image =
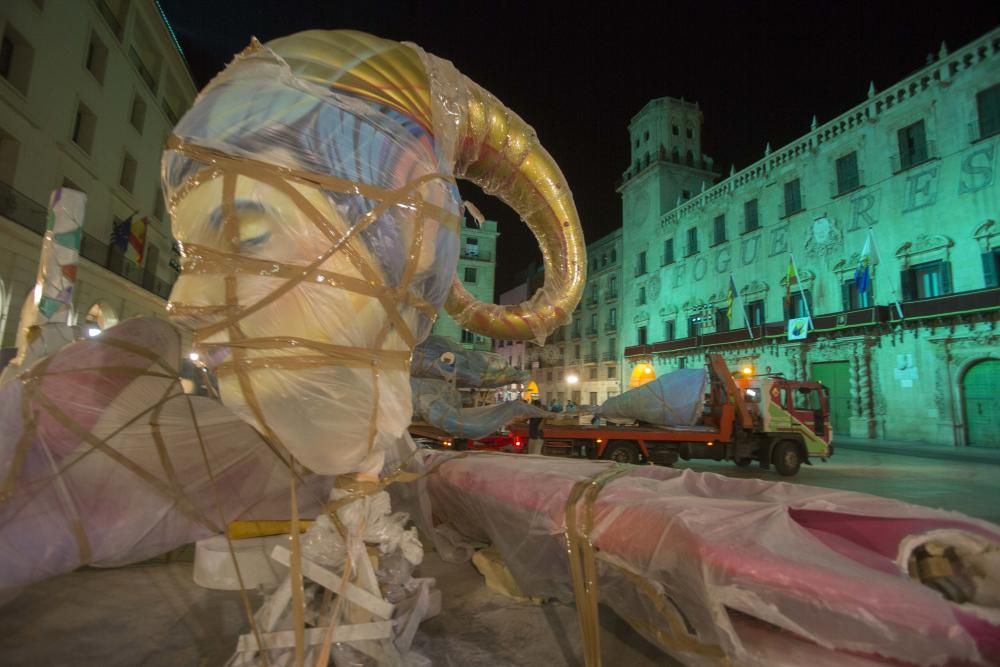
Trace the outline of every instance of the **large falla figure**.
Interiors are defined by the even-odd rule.
[[[140,560],[219,532],[234,518],[288,517],[289,507],[319,511],[331,477],[370,484],[408,458],[413,443],[405,434],[412,414],[408,363],[414,346],[426,337],[442,305],[466,329],[502,339],[541,339],[567,319],[579,300],[585,276],[584,242],[573,200],[561,172],[525,122],[448,63],[411,46],[351,31],[312,31],[249,47],[207,86],[168,139],[161,171],[175,235],[182,245],[182,271],[168,305],[170,317],[193,331],[196,348],[216,371],[222,402],[184,392],[180,380],[180,335],[162,320],[129,320],[93,338],[72,343],[0,387],[0,599],[24,585],[86,565],[117,565]],[[462,208],[455,178],[466,178],[508,203],[528,224],[542,248],[547,282],[528,302],[510,308],[476,302],[455,278]],[[290,479],[297,479],[298,502],[289,502]]]
[[[406,455],[405,432],[411,416],[408,360],[414,345],[426,337],[442,304],[463,328],[496,338],[541,339],[566,320],[580,298],[585,273],[584,242],[571,194],[558,168],[525,122],[448,63],[415,47],[349,31],[310,31],[248,48],[204,90],[168,140],[163,172],[175,236],[183,246],[182,272],[168,305],[172,318],[194,330],[197,347],[216,360],[222,401],[310,470],[325,475],[359,474],[371,478]],[[512,206],[530,227],[542,248],[547,283],[529,302],[508,308],[477,302],[455,277],[462,207],[455,178],[469,179]]]

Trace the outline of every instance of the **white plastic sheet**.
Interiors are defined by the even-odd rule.
[[[590,538],[598,563],[598,597],[649,639],[688,665],[716,664],[724,656],[737,665],[870,664],[886,658],[913,665],[996,664],[1000,659],[1000,608],[950,602],[934,590],[914,580],[896,563],[900,547],[909,539],[945,528],[966,533],[993,550],[1000,549],[1000,527],[970,517],[864,494],[639,465],[608,484],[593,503],[594,523]],[[460,459],[449,453],[424,451],[427,465],[443,463],[427,480],[436,518],[469,540],[494,543],[524,594],[574,599],[566,548],[566,505],[571,489],[613,466],[609,462],[472,454]]]
[[[607,418],[635,420],[655,425],[672,426],[687,426],[699,423],[702,414],[707,377],[707,371],[703,369],[679,369],[636,388],[610,398],[597,409],[597,415]]]

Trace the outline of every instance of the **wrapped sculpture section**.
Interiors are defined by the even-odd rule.
[[[494,544],[524,595],[576,600],[586,647],[596,641],[598,601],[609,606],[648,639],[686,664],[793,665],[988,665],[1000,662],[1000,527],[961,515],[863,494],[646,466],[615,466],[611,462],[556,460],[533,457],[422,452],[428,465],[438,466],[427,482],[437,519],[469,540]]]
[[[462,407],[461,395],[448,383],[441,380],[414,378],[412,382],[413,394],[414,420],[422,420],[454,437],[460,438],[477,439],[495,432],[518,418],[545,417],[551,414],[543,409],[520,401],[505,402],[493,405],[467,408]]]
[[[409,45],[348,31],[310,31],[261,45],[255,42],[205,88],[168,141],[162,170],[175,233],[183,248],[182,273],[171,295],[170,315],[194,330],[198,348],[222,356],[217,369],[222,400],[270,439],[283,445],[310,470],[324,474],[378,474],[385,464],[393,468],[409,454],[403,434],[410,421],[409,359],[414,347],[425,338],[442,304],[465,329],[500,338],[541,338],[563,322],[578,302],[584,279],[584,245],[572,197],[558,168],[522,120],[448,63]],[[475,302],[455,277],[461,206],[455,178],[467,178],[511,205],[531,228],[542,247],[547,283],[528,303],[503,307]]]
[[[706,369],[679,369],[640,386],[610,398],[595,411],[599,416],[611,419],[634,420],[650,424],[665,426],[691,426],[700,422],[704,403],[708,375]]]
[[[411,362],[411,375],[415,378],[429,378],[452,381],[459,387],[490,388],[502,387],[509,384],[526,382],[530,376],[529,372],[513,368],[504,357],[494,353],[466,349],[451,339],[440,336],[431,336],[415,348]]]
[[[180,333],[164,320],[132,319],[103,332],[99,337],[74,342],[39,362],[0,389],[0,478],[4,497],[0,507],[0,598],[43,578],[71,571],[82,565],[117,566],[150,558],[192,541],[223,532],[228,522],[243,517],[284,516],[288,510],[289,471],[286,456],[215,399],[187,394],[181,385]],[[325,501],[330,481],[306,476],[299,487],[300,512],[314,516]]]

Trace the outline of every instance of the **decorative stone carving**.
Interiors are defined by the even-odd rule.
[[[985,253],[996,247],[1000,246],[1000,226],[993,219],[988,219],[974,230],[973,235],[980,247],[980,251]]]
[[[655,274],[648,282],[647,290],[651,299],[656,300],[660,294],[661,288],[661,278]]]
[[[806,254],[813,257],[826,257],[841,248],[843,241],[843,235],[838,225],[834,219],[824,216],[814,220],[809,229],[805,245]]]
[[[954,244],[953,240],[943,235],[925,235],[917,236],[915,241],[903,243],[896,251],[895,255],[904,266],[909,266],[915,257],[919,257],[920,261],[925,261],[938,258],[946,259],[948,251]]]

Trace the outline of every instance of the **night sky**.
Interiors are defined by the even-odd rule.
[[[614,185],[628,164],[627,124],[652,97],[671,96],[699,102],[704,115],[703,148],[724,176],[734,164],[738,170],[761,158],[767,141],[776,149],[808,131],[813,114],[821,124],[864,100],[871,80],[879,90],[923,66],[944,40],[954,50],[1000,24],[1000,2],[938,2],[933,9],[911,2],[737,2],[569,3],[398,2],[394,0],[242,0],[238,2],[159,0],[183,48],[200,88],[255,36],[263,41],[307,29],[357,29],[395,40],[415,42],[430,52],[450,60],[465,74],[490,91],[535,128],[542,143],[560,165],[572,189],[588,242],[621,226],[621,202]],[[497,290],[512,287],[514,273],[540,255],[527,229],[508,208],[470,186],[462,193],[500,225]]]

